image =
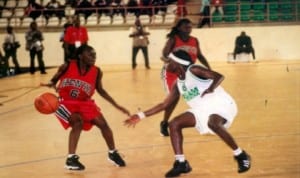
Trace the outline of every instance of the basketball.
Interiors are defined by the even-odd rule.
[[[47,92],[48,93],[43,93],[43,94],[35,98],[34,104],[37,111],[38,111],[43,114],[51,114],[55,112],[58,108],[59,104],[57,96],[51,93]]]

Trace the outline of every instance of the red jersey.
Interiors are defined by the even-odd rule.
[[[72,26],[68,27],[64,36],[64,41],[69,44],[73,44],[74,45],[76,41],[78,41],[82,44],[83,44],[87,43],[88,39],[88,35],[87,30],[86,28],[82,26],[78,27],[77,27]]]
[[[221,5],[223,4],[223,0],[212,0],[211,3],[211,4],[216,6]]]
[[[186,41],[183,41],[181,38],[176,35],[174,38],[175,38],[175,43],[174,47],[172,51],[184,50],[185,51],[190,54],[191,57],[194,63],[196,62],[198,55],[198,43],[196,38],[194,37],[188,37],[190,38]]]
[[[76,100],[83,101],[91,99],[91,98],[95,91],[98,73],[99,69],[95,66],[92,66],[84,75],[80,74],[77,62],[76,60],[71,60],[68,67],[67,71],[60,77],[60,82],[58,86],[58,92],[60,97],[65,100]]]

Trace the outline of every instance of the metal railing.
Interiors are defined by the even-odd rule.
[[[256,3],[252,2],[253,3],[247,2],[239,1],[235,3],[231,2],[223,5],[224,15],[216,12],[208,17],[210,20],[211,25],[224,24],[240,24],[263,23],[261,24],[270,23],[282,23],[282,24],[294,22],[299,23],[300,21],[300,2],[298,1]],[[132,24],[132,19],[136,14],[132,13],[132,10],[137,10],[137,7],[119,6],[121,7],[89,8],[80,8],[75,9],[70,7],[56,9],[54,10],[61,13],[61,21],[55,17],[49,17],[50,22],[56,22],[54,23],[50,23],[46,20],[45,15],[48,9],[34,10],[31,12],[38,12],[42,15],[35,20],[42,26],[54,26],[61,27],[68,18],[80,11],[92,11],[91,15],[87,19],[81,18],[85,20],[86,25],[97,26],[109,26],[114,24],[125,25]],[[195,14],[189,13],[189,9],[198,5],[200,11],[201,3],[191,3],[184,6],[176,7],[175,5],[161,6],[139,6],[138,10],[145,13],[139,14],[145,18],[150,18],[142,22],[151,25],[169,25],[173,24],[176,18],[182,18],[175,12],[180,8],[186,8],[188,13],[185,17],[204,18],[199,13]],[[0,28],[4,27],[8,24],[17,27],[27,26],[31,19],[24,13],[26,9],[15,7],[17,8],[5,9],[2,12],[2,16],[0,19]],[[121,14],[124,22],[114,23],[114,17]],[[100,21],[106,18],[111,22]],[[101,16],[99,12],[103,12]]]

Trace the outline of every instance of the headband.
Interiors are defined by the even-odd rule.
[[[187,66],[191,63],[190,62],[183,59],[177,57],[172,53],[171,53],[167,56],[170,58],[174,61],[182,65]]]

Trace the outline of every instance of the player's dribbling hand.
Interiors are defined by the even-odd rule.
[[[138,115],[135,114],[135,115],[130,116],[130,118],[125,120],[124,123],[125,126],[129,127],[133,127],[134,128],[136,124],[140,121],[140,117],[139,119]]]

